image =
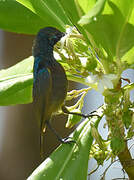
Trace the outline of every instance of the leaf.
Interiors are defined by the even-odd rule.
[[[23,5],[35,14],[41,18],[44,22],[44,26],[53,26],[58,28],[63,31],[64,29],[65,31],[65,26],[66,24],[70,25],[71,24],[62,8],[58,2],[59,1],[47,0],[37,0],[39,1],[31,0],[17,0],[17,2],[21,3]]]
[[[83,11],[86,13],[91,9],[92,9],[94,5],[96,2],[96,0],[88,1],[90,0],[78,0],[78,2]]]
[[[83,27],[81,27],[78,23],[78,22],[82,15],[83,17],[84,13],[81,7],[80,6],[78,1],[72,0],[64,1],[66,0],[57,0],[61,5],[65,12],[68,17],[74,26],[78,27],[77,28],[83,35],[86,39],[86,40],[89,45],[89,38],[88,40],[87,35]]]
[[[3,106],[8,105],[23,104],[32,102],[32,91],[33,77],[32,73],[33,65],[33,58],[30,57],[19,63],[5,70],[1,70],[0,73],[0,105]]]
[[[78,1],[70,0],[66,1],[62,0],[58,0],[61,4],[61,5],[65,11],[67,15],[73,24],[76,25],[77,23],[77,22],[83,14],[83,12],[78,3],[76,2]]]
[[[64,11],[58,2],[59,1],[47,0],[37,0],[39,1],[31,0],[0,0],[0,28],[12,32],[22,33],[29,34],[36,34],[39,30],[40,29],[47,26],[54,26],[61,30],[65,30],[65,26],[66,24],[71,25],[71,23],[66,15]]]
[[[33,34],[37,33],[37,32],[40,28],[45,26],[45,21],[43,20],[38,16],[28,9],[17,2],[18,1],[12,0],[0,0],[0,28],[8,31],[13,32],[29,34]]]
[[[132,0],[125,1],[119,0],[117,1],[115,0],[111,0],[106,2],[104,9],[101,14],[98,15],[94,21],[87,23],[89,24],[84,24],[83,26],[88,33],[89,31],[89,39],[96,43],[91,44],[95,47],[93,48],[103,47],[108,56],[107,60],[111,61],[116,60],[127,61],[127,63],[132,64],[134,63],[134,52],[133,50],[134,44],[134,1]]]
[[[30,73],[30,75],[33,71],[33,57],[31,56],[29,57],[24,60],[23,60],[15,65],[11,67],[6,69],[0,70],[0,82],[5,80],[6,79],[10,79],[10,75],[12,78],[15,76],[17,77],[17,75],[20,76],[28,74],[27,75]]]
[[[37,168],[27,180],[53,180],[57,180],[61,179],[68,180],[73,179],[82,180],[86,180],[87,176],[87,172],[89,155],[90,150],[93,140],[91,133],[90,121],[87,119],[81,123],[70,137],[72,137],[72,139],[76,141],[76,143],[68,144],[63,144],[56,149],[41,165]],[[99,120],[95,118],[93,119],[95,120],[92,119],[95,123],[97,127]]]
[[[85,25],[91,23],[93,20],[95,18],[101,13],[104,7],[106,0],[98,0],[92,9],[90,10],[89,11],[86,15],[82,16],[82,17],[79,21],[78,23],[81,25]]]

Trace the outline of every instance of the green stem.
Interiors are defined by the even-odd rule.
[[[97,89],[97,86],[95,84],[91,84],[87,82],[84,78],[72,75],[67,75],[68,80],[72,81],[83,84],[84,85],[89,86],[95,89]]]
[[[127,143],[125,143],[125,148],[123,152],[119,153],[118,157],[122,165],[124,170],[125,170],[128,175],[130,180],[134,180],[134,161],[131,156],[130,152],[128,148]]]

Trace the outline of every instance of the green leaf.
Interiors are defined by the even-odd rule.
[[[81,25],[85,25],[91,23],[93,20],[93,18],[96,18],[102,11],[104,7],[106,0],[98,0],[92,9],[90,10],[89,11],[86,15],[82,16],[82,17],[79,21],[78,23]]]
[[[23,104],[32,102],[32,91],[33,77],[32,73],[33,65],[33,58],[30,57],[19,63],[5,70],[1,70],[0,73],[0,104],[1,106],[8,105]]]
[[[50,157],[45,160],[32,174],[28,179],[29,180],[54,180],[52,179],[57,180],[61,179],[68,180],[72,179],[81,180],[85,180],[87,179],[87,175],[88,163],[90,149],[93,141],[93,139],[91,135],[91,132],[90,121],[87,119],[81,123],[70,137],[73,137],[71,138],[77,142],[75,143],[67,144],[63,144],[56,149],[50,156]],[[94,122],[96,123],[96,127],[98,124],[98,119],[94,118]]]
[[[78,2],[82,10],[86,13],[91,9],[93,8],[93,7],[96,2],[96,0],[88,1],[90,0],[78,0]]]
[[[73,24],[76,25],[77,23],[77,22],[83,14],[83,12],[79,5],[80,4],[76,2],[78,1],[70,0],[66,1],[62,0],[58,0],[61,4],[67,15]]]
[[[64,29],[65,31],[65,26],[66,24],[71,25],[71,23],[65,13],[58,1],[48,0],[37,0],[39,1],[31,0],[0,0],[0,28],[13,32],[29,34],[36,34],[39,30],[40,29],[47,26],[54,26],[58,28],[63,31]]]
[[[83,26],[88,33],[89,31],[89,38],[91,42],[95,48],[99,47],[103,47],[108,56],[108,58],[106,59],[113,60],[113,59],[118,60],[126,61],[130,64],[134,64],[134,50],[133,52],[134,40],[134,1],[132,0],[125,1],[119,0],[118,1],[114,0],[111,0],[106,2],[104,9],[101,14],[97,15],[96,20],[94,17],[94,21],[88,23]]]
[[[125,90],[129,91],[129,92],[133,90],[134,90],[134,83],[132,83],[127,85],[126,85],[122,88]]]
[[[40,28],[45,26],[45,22],[41,18],[25,7],[20,4],[15,0],[0,0],[0,28],[6,30],[7,30],[11,32],[24,33],[29,34],[33,34],[37,33],[37,32]]]
[[[23,5],[35,14],[41,18],[44,22],[44,26],[54,26],[62,30],[65,30],[65,25],[68,24],[70,25],[71,24],[62,8],[58,2],[59,1],[47,0],[37,0],[39,1],[31,0],[17,0],[17,2],[21,3]]]
[[[79,25],[78,22],[82,15],[83,17],[84,13],[84,12],[80,6],[78,1],[72,0],[64,1],[66,0],[57,0],[61,5],[63,8],[66,14],[74,26],[76,26],[79,30],[84,36],[88,44],[89,44],[89,39],[87,38],[87,34],[84,29],[84,28]]]

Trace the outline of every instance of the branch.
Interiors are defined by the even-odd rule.
[[[129,180],[134,180],[134,159],[132,159],[132,158],[127,145],[127,141],[125,144],[125,148],[123,152],[119,153],[118,157],[120,161],[120,162],[122,165],[124,170],[125,170],[129,177]]]

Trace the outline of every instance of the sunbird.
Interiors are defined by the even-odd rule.
[[[65,35],[63,32],[61,32],[55,28],[51,27],[47,27],[42,29],[38,32],[38,33],[35,39],[33,47],[34,64],[33,71],[33,101],[36,107],[37,111],[37,117],[39,118],[40,130],[40,145],[41,155],[43,152],[42,148],[43,142],[43,138],[46,127],[47,124],[50,129],[52,129],[50,123],[51,118],[52,114],[59,110],[59,109],[64,102],[65,98],[66,98],[67,92],[68,83],[64,68],[58,63],[54,57],[53,52],[54,45]],[[58,135],[58,139],[62,141],[60,137]]]
[[[45,27],[39,31],[35,39],[32,51],[34,57],[33,76],[33,102],[36,107],[37,113],[37,118],[39,119],[40,131],[40,153],[42,157],[43,155],[43,147],[44,133],[47,125],[50,129],[51,129],[61,143],[75,142],[72,140],[67,139],[69,138],[63,139],[62,139],[51,125],[51,122],[50,122],[52,114],[56,112],[61,108],[64,113],[71,114],[75,114],[86,118],[87,117],[93,116],[92,114],[86,115],[80,113],[70,112],[68,110],[65,106],[64,103],[67,93],[68,83],[64,68],[62,67],[60,63],[58,63],[54,57],[53,53],[54,45],[66,34],[62,32],[53,27]]]

